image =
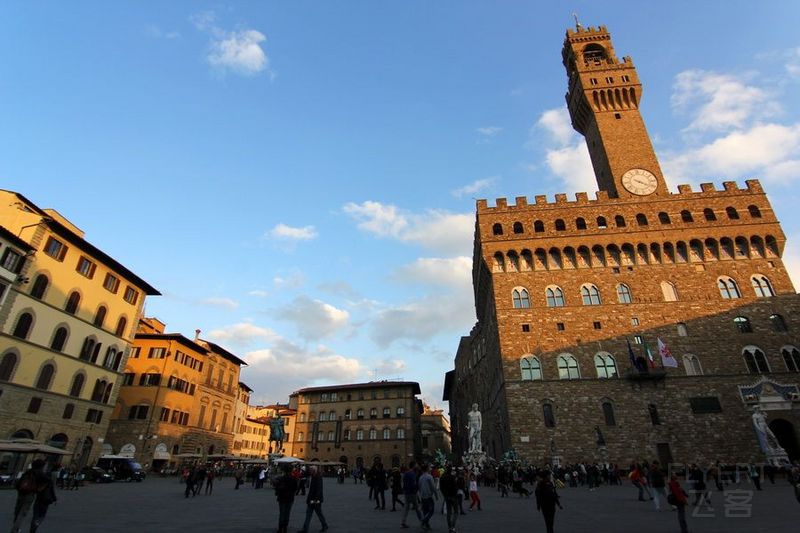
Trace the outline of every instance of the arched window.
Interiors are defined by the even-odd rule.
[[[529,308],[530,304],[528,292],[525,288],[520,288],[518,289],[514,289],[512,292],[513,308]]]
[[[602,216],[598,216],[596,220],[597,225],[598,229],[606,229],[607,225],[606,218]]]
[[[552,404],[548,403],[543,403],[543,416],[545,427],[550,428],[555,427],[556,423],[554,415],[553,408]]]
[[[563,307],[565,304],[564,295],[562,289],[556,286],[554,287],[548,287],[546,290],[546,299],[548,307]]]
[[[116,337],[124,337],[125,332],[127,325],[127,321],[126,317],[123,316],[119,318],[116,328],[115,333]]]
[[[683,210],[682,212],[681,210],[681,218],[684,223],[692,223],[693,221],[693,216],[691,212],[687,210]]]
[[[68,330],[63,326],[56,329],[51,343],[50,348],[55,351],[62,351],[68,337]]]
[[[616,215],[615,218],[615,223],[616,227],[621,228],[626,227],[626,223],[625,218],[621,215]]]
[[[336,413],[334,410],[330,411],[328,417],[330,421],[336,421],[337,418]]]
[[[325,432],[321,431],[320,430],[317,434],[317,441],[320,442],[324,442],[325,440]]]
[[[787,370],[791,372],[800,372],[800,352],[796,347],[792,346],[786,346],[781,351]]]
[[[659,218],[659,222],[663,225],[667,225],[671,224],[671,220],[669,214],[665,212],[659,212],[658,217]]]
[[[383,431],[383,438],[384,440],[388,440],[391,439],[391,430],[388,428],[384,428]]]
[[[714,212],[711,208],[707,208],[703,210],[704,216],[707,221],[715,221],[718,219],[717,218]]]
[[[365,412],[363,408],[359,408],[356,413],[357,419],[363,419],[364,417]]]
[[[664,281],[660,284],[664,301],[669,302],[678,301],[678,295],[674,284],[668,281]]]
[[[505,270],[505,261],[502,252],[496,252],[494,255],[494,272],[501,272]]]
[[[612,403],[609,401],[604,401],[602,404],[602,408],[604,419],[606,426],[616,426],[616,423],[614,409]]]
[[[598,378],[612,378],[617,377],[617,370],[615,361],[612,355],[602,352],[595,355],[594,360]]]
[[[688,336],[688,330],[686,324],[681,322],[677,324],[677,330],[678,336],[684,337]]]
[[[596,286],[592,284],[586,284],[581,287],[581,293],[583,305],[601,305],[601,300],[599,292]]]
[[[513,227],[513,232],[516,234],[521,234],[525,231],[521,222],[514,222]]]
[[[789,330],[786,323],[782,316],[778,314],[772,314],[769,318],[773,328],[773,331],[778,332],[785,332]]]
[[[754,275],[751,279],[752,285],[754,290],[757,297],[762,298],[767,297],[771,297],[775,295],[772,287],[770,282],[766,276],[760,275]]]
[[[334,431],[329,431],[327,436],[327,440],[331,442],[333,442],[335,439],[334,435]]]
[[[49,280],[47,276],[43,274],[39,274],[36,278],[31,289],[30,295],[34,298],[38,299],[42,299],[45,293],[49,283]]]
[[[749,372],[755,374],[762,373],[766,373],[770,371],[765,355],[758,347],[748,346],[743,351],[745,362]]]
[[[753,218],[760,218],[763,216],[762,215],[759,208],[758,207],[754,205],[750,205],[749,207],[748,205],[748,211],[752,219]]]
[[[351,409],[346,409],[344,415],[344,419],[347,420],[351,420],[352,418],[352,413]]]
[[[107,308],[104,306],[100,306],[97,310],[96,314],[94,318],[93,324],[99,328],[102,328],[107,312]]]
[[[357,441],[361,441],[364,440],[364,433],[363,429],[360,429],[360,428],[356,430],[356,439]]]
[[[42,390],[49,390],[55,373],[55,369],[54,365],[50,363],[46,363],[41,369],[35,385],[36,388]]]
[[[539,233],[544,232],[544,225],[543,221],[537,219],[534,223],[534,231],[535,233]]]
[[[636,215],[636,221],[639,226],[646,226],[648,225],[648,221],[646,215],[642,214],[644,213],[640,213]]]
[[[12,334],[15,337],[22,339],[27,339],[33,322],[33,317],[31,313],[24,312],[20,315],[18,319]]]
[[[700,362],[697,356],[691,354],[687,354],[683,356],[683,360],[686,374],[691,376],[703,374]]]
[[[534,356],[528,355],[529,356],[524,356],[520,359],[521,377],[522,380],[542,380],[542,375],[541,364],[538,358]]]
[[[369,440],[376,440],[377,438],[377,431],[375,428],[371,428],[369,431]]]
[[[718,286],[720,294],[723,299],[737,299],[741,297],[736,281],[729,277],[719,277],[718,280]]]
[[[729,219],[733,220],[737,220],[739,219],[739,215],[737,211],[734,207],[730,206],[726,208],[726,213]]]
[[[503,228],[501,224],[499,223],[495,223],[492,228],[493,235],[503,235]]]
[[[557,219],[554,224],[555,226],[556,231],[565,231],[566,227],[565,223],[563,219]]]
[[[558,357],[557,363],[559,375],[559,379],[580,379],[580,374],[578,364],[574,356],[567,354],[563,354]]]
[[[587,225],[585,219],[581,217],[577,217],[575,222],[576,228],[576,229],[581,230],[585,230],[587,229]]]
[[[83,373],[79,373],[74,376],[70,390],[70,396],[75,397],[80,397],[85,381],[85,377]]]
[[[319,421],[328,421],[328,416],[327,412],[323,412],[325,411],[319,413]]]
[[[628,304],[632,303],[632,298],[631,293],[629,287],[625,284],[619,284],[617,287],[617,294],[619,303]]]
[[[7,352],[9,353],[4,354],[0,363],[0,380],[5,382],[10,381],[13,375],[18,359],[16,354],[12,352]]]
[[[734,323],[738,330],[742,333],[751,333],[753,330],[750,321],[747,317],[742,316],[738,316],[734,318]]]
[[[404,428],[398,428],[396,432],[396,438],[399,439],[405,439],[405,432]]]
[[[80,295],[77,291],[73,291],[69,296],[65,307],[65,311],[70,314],[75,314],[78,309],[80,301]]]
[[[299,432],[297,435],[297,442],[303,442],[304,440],[304,432]]]

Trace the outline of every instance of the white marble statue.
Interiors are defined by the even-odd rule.
[[[762,451],[768,454],[777,451],[783,451],[776,437],[769,427],[766,420],[766,415],[759,406],[755,406],[753,409],[752,419]]]
[[[472,409],[468,414],[468,420],[469,440],[470,444],[469,449],[470,453],[482,451],[481,440],[482,417],[480,412],[478,409],[478,404],[476,403],[472,404]]]

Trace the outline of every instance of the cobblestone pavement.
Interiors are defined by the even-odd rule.
[[[107,485],[87,486],[78,491],[58,491],[59,502],[51,508],[40,532],[95,532],[104,531],[145,533],[154,532],[271,532],[277,530],[277,506],[272,489],[255,490],[248,484],[235,492],[231,478],[217,479],[212,495],[184,499],[183,488],[174,478],[151,478],[142,483],[117,482]],[[564,510],[556,514],[556,531],[571,533],[679,532],[676,513],[669,511],[655,512],[652,502],[637,502],[635,488],[627,485],[622,487],[604,487],[592,492],[584,488],[564,488],[560,492]],[[750,492],[753,486],[743,483],[738,489],[745,492],[713,493],[714,512],[702,509],[703,516],[691,516],[691,507],[687,514],[691,533],[708,532],[743,533],[800,531],[800,505],[795,499],[790,486],[783,480],[774,485],[765,484],[763,492]],[[326,478],[324,511],[332,533],[400,531],[400,512],[377,511],[367,497],[367,485],[337,484],[334,479]],[[459,517],[458,532],[465,533],[520,531],[544,532],[544,524],[532,498],[501,498],[494,488],[481,488],[483,510],[470,512]],[[15,496],[15,491],[3,490],[0,494],[0,525],[3,530],[10,526]],[[292,511],[290,532],[301,529],[305,514],[305,498],[298,497]],[[439,513],[441,500],[432,522],[433,530],[447,532],[444,516]],[[409,514],[410,531],[421,531],[418,520]],[[319,531],[320,525],[315,516],[310,531]]]

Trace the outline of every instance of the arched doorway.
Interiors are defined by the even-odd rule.
[[[784,419],[775,419],[769,422],[769,427],[775,435],[779,443],[786,451],[791,461],[800,460],[800,447],[795,429],[792,423]]]
[[[79,451],[76,455],[77,461],[77,465],[78,469],[80,469],[87,465],[91,452],[93,446],[93,442],[92,438],[87,436],[83,440],[81,447],[80,446]]]
[[[11,435],[10,439],[33,439],[34,437],[33,433],[27,429],[21,429],[16,431]]]
[[[69,440],[67,434],[59,433],[52,436],[47,443],[49,445],[61,449],[66,449]]]
[[[339,462],[344,463],[346,466],[348,463],[348,457],[344,455],[343,455],[339,457]]]

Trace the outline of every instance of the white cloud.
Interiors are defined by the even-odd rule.
[[[563,182],[570,191],[591,191],[596,189],[597,185],[594,172],[584,138],[573,130],[566,107],[561,107],[544,111],[530,131],[530,135],[526,146],[531,149],[544,148],[545,154],[544,158],[546,165],[552,174]]]
[[[278,275],[273,278],[273,285],[279,289],[285,289],[298,288],[304,285],[305,281],[305,275],[300,271],[289,272],[287,275]]]
[[[255,325],[249,322],[241,322],[212,330],[205,335],[210,340],[228,343],[237,346],[247,346],[258,340],[262,341],[279,339],[279,337],[273,330]]]
[[[203,11],[190,17],[190,21],[198,30],[209,34],[211,38],[209,51],[206,57],[209,64],[224,73],[228,71],[245,76],[253,76],[265,71],[273,78],[274,74],[269,68],[269,59],[261,44],[267,39],[263,33],[254,29],[244,29],[232,31],[225,30],[216,25],[216,15],[211,11]]]
[[[734,128],[743,128],[752,117],[765,117],[775,113],[778,109],[776,104],[770,101],[770,96],[765,90],[751,85],[747,85],[744,80],[732,75],[694,69],[681,72],[676,76],[671,99],[673,108],[694,115],[692,122],[686,127],[684,131],[722,131]]]
[[[358,300],[362,298],[361,294],[351,285],[347,281],[338,281],[326,282],[318,285],[317,288],[328,293],[351,300]]]
[[[382,349],[399,340],[427,341],[443,333],[462,334],[474,325],[475,317],[471,291],[455,291],[446,297],[438,296],[429,296],[400,305],[389,307],[378,311],[374,314],[371,326],[371,337]]]
[[[550,138],[560,146],[566,146],[575,142],[575,138],[579,135],[572,128],[567,109],[563,107],[552,109],[543,112],[537,122],[534,128],[540,128],[549,134]]]
[[[472,259],[466,256],[460,256],[452,258],[419,258],[413,263],[399,268],[394,276],[397,280],[429,285],[435,287],[452,287],[469,292],[471,291]]]
[[[800,46],[789,51],[788,55],[789,59],[784,67],[789,75],[794,78],[800,78]]]
[[[261,289],[255,289],[248,292],[248,295],[261,298],[265,298],[269,296],[269,292],[265,290]]]
[[[361,204],[349,203],[343,207],[344,212],[357,221],[360,229],[380,237],[394,238],[402,242],[418,244],[445,254],[462,253],[472,249],[472,239],[474,231],[474,214],[457,214],[436,210],[429,210],[422,214],[403,213],[395,206],[372,201],[366,201]]]
[[[327,303],[302,295],[295,298],[292,302],[275,312],[276,318],[293,323],[297,329],[300,336],[305,339],[316,340],[331,336],[348,326],[349,314],[346,310],[339,309]]]
[[[406,361],[399,359],[383,359],[378,362],[377,366],[372,370],[369,373],[373,379],[395,377],[399,375],[407,369]]]
[[[238,307],[239,303],[233,299],[222,297],[209,297],[201,300],[200,299],[200,303],[207,305],[221,307],[229,309],[234,309]]]
[[[162,30],[159,26],[152,24],[146,26],[146,31],[148,35],[156,39],[165,39],[170,40],[177,39],[181,37],[180,33],[176,31],[166,31]]]
[[[492,176],[488,178],[479,179],[471,183],[451,191],[451,194],[456,197],[461,197],[474,194],[491,186],[498,178],[498,176]]]
[[[485,138],[493,138],[502,131],[503,127],[491,126],[487,127],[480,127],[475,130]]]
[[[676,183],[693,182],[704,176],[723,176],[727,179],[734,179],[741,176],[760,177],[766,181],[787,182],[800,176],[797,172],[800,168],[800,123],[789,126],[777,124],[758,124],[748,129],[735,131],[712,141],[698,148],[675,154],[669,154],[664,159],[665,174]]]
[[[293,227],[279,222],[273,229],[268,232],[269,236],[275,239],[289,240],[298,241],[315,239],[318,235],[314,225],[309,225],[301,227]]]

